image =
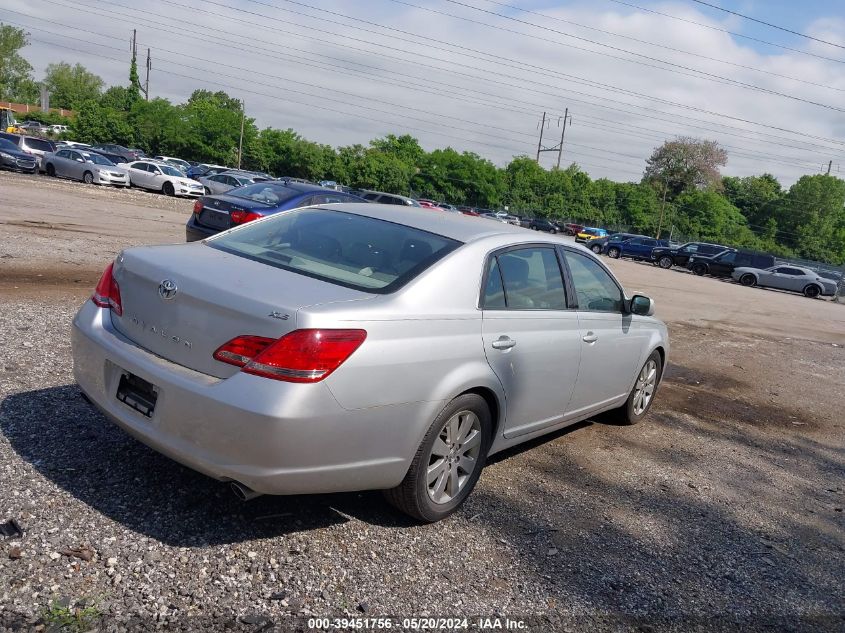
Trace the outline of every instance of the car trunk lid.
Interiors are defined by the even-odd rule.
[[[231,228],[236,225],[232,222],[231,215],[233,211],[260,211],[270,208],[265,203],[229,195],[222,194],[213,196],[204,196],[200,198],[201,210],[196,216],[197,223],[203,226],[221,231]]]
[[[277,338],[295,329],[297,312],[303,306],[367,298],[373,295],[316,280],[198,244],[146,247],[125,251],[115,263],[114,275],[120,289],[123,311],[121,316],[111,312],[112,323],[120,333],[141,347],[167,360],[203,373],[223,378],[238,372],[237,368],[213,359],[214,350],[240,334]]]

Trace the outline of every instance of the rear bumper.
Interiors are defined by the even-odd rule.
[[[186,241],[189,242],[198,241],[217,234],[220,230],[198,224],[193,213],[186,224]]]
[[[239,373],[221,380],[172,363],[139,348],[112,328],[110,313],[87,301],[73,321],[71,338],[76,382],[92,403],[112,421],[151,448],[195,470],[219,480],[235,480],[263,494],[303,494],[388,488],[398,485],[406,473],[417,445],[417,427],[410,422],[428,414],[421,402],[348,411],[340,406],[324,383],[310,384],[285,383]],[[158,397],[152,417],[148,418],[116,399],[119,378],[127,371],[155,385]]]

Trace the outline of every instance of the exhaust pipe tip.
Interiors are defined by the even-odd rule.
[[[263,495],[244,485],[238,482],[232,481],[230,486],[235,496],[242,501],[245,502]]]

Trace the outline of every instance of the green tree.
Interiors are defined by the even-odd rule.
[[[674,140],[666,142],[655,150],[647,161],[647,165],[643,179],[654,185],[671,200],[684,192],[697,188],[719,188],[721,184],[720,167],[727,163],[727,152],[714,141],[709,141],[687,137],[680,137]]]
[[[135,142],[135,134],[125,114],[102,106],[96,101],[91,100],[83,103],[78,109],[75,117],[70,123],[70,136],[78,141],[91,144],[112,142],[132,146]]]
[[[138,100],[132,106],[127,118],[128,124],[133,128],[135,144],[144,149],[147,153],[155,155],[160,154],[169,155],[177,152],[181,149],[179,139],[181,135],[183,124],[181,110],[165,99],[157,98],[149,101]]]
[[[810,259],[828,261],[839,264],[845,263],[845,181],[835,177],[826,175],[802,176],[788,191],[778,204],[776,215],[779,241],[795,250],[800,256]]]
[[[131,89],[123,86],[111,86],[103,92],[99,99],[99,104],[103,107],[124,112],[128,112],[134,102],[131,95]]]
[[[39,89],[32,77],[32,67],[26,59],[18,52],[28,44],[28,34],[21,29],[0,23],[0,99],[13,102],[36,103],[39,97]]]
[[[89,72],[81,64],[71,65],[64,62],[48,64],[45,74],[44,85],[50,93],[50,102],[53,107],[72,109],[77,109],[86,101],[99,99],[104,82],[100,77]]]
[[[773,217],[777,203],[784,194],[781,186],[777,179],[771,174],[762,174],[764,175],[740,178],[734,177],[723,177],[723,189],[725,197],[740,210],[752,225],[764,227]]]

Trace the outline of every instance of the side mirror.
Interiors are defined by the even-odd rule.
[[[642,295],[634,295],[630,300],[630,313],[643,316],[653,316],[655,309],[654,301],[649,297]]]

